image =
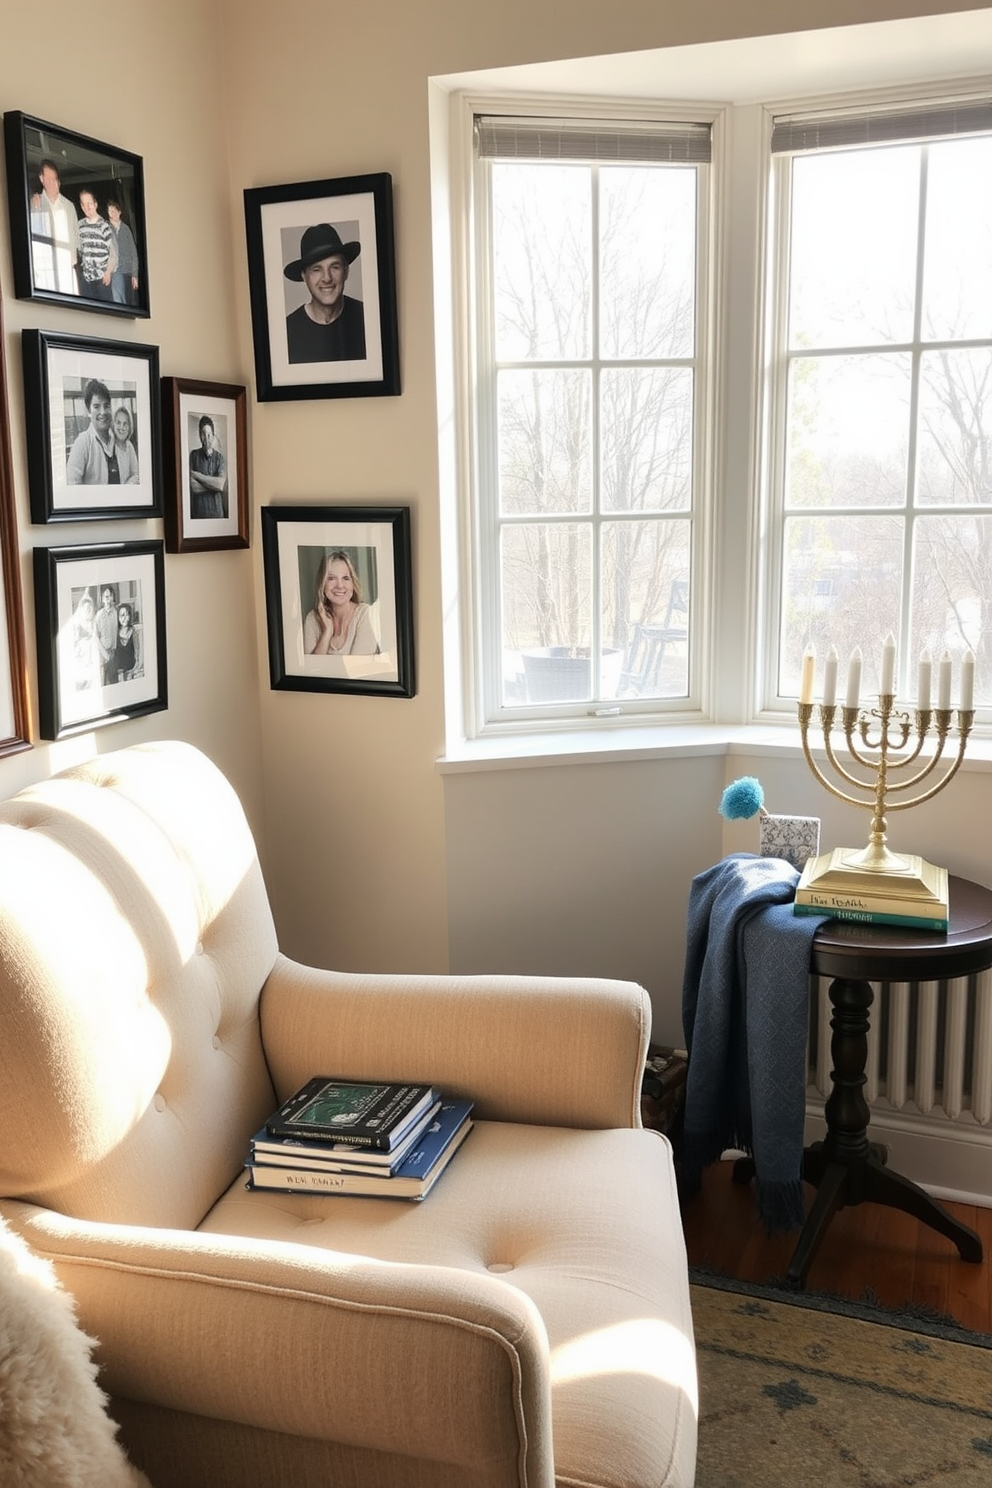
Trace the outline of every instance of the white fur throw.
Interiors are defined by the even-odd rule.
[[[105,1410],[106,1397],[96,1383],[97,1369],[90,1357],[94,1342],[77,1325],[72,1297],[59,1285],[51,1265],[39,1258],[0,1218],[0,1483],[5,1488],[151,1488],[146,1477],[130,1464],[116,1439],[116,1426]]]

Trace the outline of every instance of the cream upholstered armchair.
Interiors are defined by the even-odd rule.
[[[669,1144],[639,1125],[639,1089],[650,1023],[647,996],[633,983],[559,978],[345,975],[303,967],[281,955],[254,846],[239,800],[220,772],[192,746],[171,742],[118,750],[0,804],[0,1213],[55,1270],[77,1302],[81,1326],[99,1340],[100,1378],[130,1456],[157,1488],[543,1488],[558,1484],[643,1488],[692,1484],[695,1459],[695,1363],[685,1259]],[[431,1082],[475,1101],[476,1127],[425,1203],[246,1191],[242,1170],[249,1139],[278,1101],[315,1073]]]

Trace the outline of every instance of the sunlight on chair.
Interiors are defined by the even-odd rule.
[[[8,1231],[0,1218],[0,1235],[4,1240],[4,1247],[12,1260],[15,1274],[21,1279],[29,1281],[39,1289],[48,1292],[56,1292],[58,1285],[57,1279],[50,1262],[35,1254],[15,1231]]]
[[[553,1383],[562,1384],[574,1380],[602,1374],[641,1374],[684,1388],[689,1395],[694,1411],[698,1411],[695,1362],[691,1340],[672,1325],[655,1319],[636,1319],[586,1334],[554,1349],[551,1356],[551,1375]]]

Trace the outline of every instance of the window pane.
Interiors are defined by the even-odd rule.
[[[503,528],[501,555],[503,682],[504,704],[591,699],[594,680],[590,663],[592,567],[591,528],[585,525],[536,523]]]
[[[992,138],[942,142],[929,148],[929,161],[923,317],[924,336],[928,339],[965,339],[992,336],[992,193],[987,185],[992,179]]]
[[[683,520],[670,521],[605,523],[602,536],[602,630],[604,653],[623,656],[619,697],[676,697],[688,694],[688,616],[690,524]]]
[[[975,703],[979,707],[992,705],[992,621],[989,610],[992,599],[992,516],[936,517],[920,519],[915,526],[916,550],[914,557],[912,654],[927,648],[935,665],[946,649],[953,656],[955,680],[964,651],[970,647],[976,656]]]
[[[600,226],[601,279],[600,312],[602,357],[618,358],[667,358],[692,356],[694,343],[695,289],[696,171],[691,169],[670,167],[603,167],[601,171]]]
[[[789,343],[791,348],[838,347],[908,341],[912,336],[915,289],[920,151],[916,146],[798,156],[792,166],[791,280],[789,302]]]
[[[924,504],[992,504],[992,349],[969,349],[922,353],[918,447],[917,499]]]
[[[889,630],[898,637],[903,564],[902,551],[903,523],[900,517],[840,517],[795,517],[786,520],[778,691],[785,696],[798,696],[802,651],[809,641],[815,645],[820,663],[831,645],[836,646],[844,675],[847,659],[856,645],[864,653],[863,693],[878,692],[882,645]]]
[[[576,370],[503,371],[498,374],[498,464],[500,509],[507,515],[588,512],[591,506],[591,378],[588,372]]]
[[[589,169],[581,166],[524,165],[517,163],[493,166],[493,258],[495,294],[495,346],[498,361],[587,357],[590,349],[591,217]]]
[[[601,381],[601,424],[602,498],[604,511],[687,510],[691,503],[691,485],[693,372],[687,368],[603,370]]]
[[[902,505],[905,501],[912,358],[905,354],[880,355],[797,358],[790,365],[788,390],[786,472],[786,505],[792,507],[875,505]]]

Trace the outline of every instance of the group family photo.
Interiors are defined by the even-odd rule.
[[[73,618],[72,623],[73,686],[76,692],[92,690],[134,680],[143,676],[141,609],[141,584],[136,579],[120,582],[72,589]]]
[[[57,740],[84,729],[161,710],[167,706],[167,668],[163,542],[158,538],[122,542],[35,547],[33,557],[38,658],[39,721],[42,738]]]
[[[15,112],[4,115],[4,123],[16,290],[19,297],[50,300],[132,316],[148,315],[142,172],[140,159],[126,152]]]

